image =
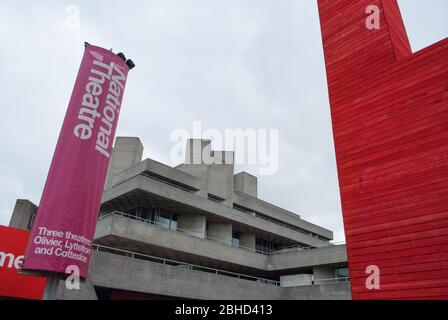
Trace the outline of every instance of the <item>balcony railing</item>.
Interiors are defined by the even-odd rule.
[[[258,277],[219,269],[202,266],[169,259],[154,256],[131,251],[97,244],[93,244],[93,251],[106,252],[120,255],[128,257],[132,259],[139,259],[159,263],[165,265],[169,265],[193,271],[199,271],[211,273],[218,275],[222,275],[244,280],[252,281],[264,284],[278,286],[290,286],[295,284],[291,282],[280,282],[275,280]],[[348,283],[350,278],[346,278],[336,278],[312,280],[312,285],[322,285],[329,284]]]
[[[166,225],[153,220],[146,219],[133,215],[132,215],[118,211],[114,211],[109,213],[108,213],[99,217],[100,220],[112,215],[116,215],[121,216],[142,222],[146,223],[151,224],[157,227],[163,228],[163,229],[175,232],[180,232],[189,236],[202,239],[206,239],[214,241],[231,247],[243,249],[263,254],[267,254],[256,250],[252,248],[243,247],[243,246],[238,247],[234,247],[230,241],[228,242],[221,239],[214,238],[203,234],[197,233],[177,227],[176,229],[169,229]]]
[[[268,251],[263,251],[252,248],[241,246],[237,247],[233,245],[231,241],[225,241],[221,239],[214,238],[206,235],[197,233],[187,230],[181,228],[171,229],[166,225],[153,220],[146,219],[133,215],[125,213],[118,211],[113,211],[99,217],[99,221],[111,215],[116,215],[125,217],[142,222],[154,225],[154,226],[162,228],[166,230],[175,231],[197,238],[206,239],[220,243],[228,246],[233,248],[237,248],[254,252],[261,254],[267,255],[271,255],[280,253],[296,249],[301,250],[310,250],[314,247],[306,247],[299,245],[293,245],[282,247],[275,248]]]
[[[317,285],[332,284],[345,283],[349,283],[350,279],[349,277],[336,277],[338,278],[320,279],[315,279],[313,280],[313,284]]]
[[[110,247],[97,244],[93,244],[93,251],[99,251],[112,253],[121,255],[126,256],[133,259],[139,259],[159,263],[166,265],[176,266],[177,267],[195,271],[199,271],[211,273],[233,277],[239,279],[253,281],[260,283],[278,286],[280,285],[280,282],[274,280],[257,277],[223,270],[207,267],[197,265],[174,260],[162,258],[158,257],[131,251]]]

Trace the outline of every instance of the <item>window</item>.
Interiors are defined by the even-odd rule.
[[[238,231],[232,231],[232,246],[235,247],[241,247],[241,233]]]
[[[161,212],[158,218],[158,224],[163,227],[168,229],[170,226],[171,217],[169,213],[163,212]]]
[[[28,225],[28,229],[30,229],[31,230],[33,226],[36,215],[37,214],[32,214],[29,221]]]
[[[214,202],[218,202],[221,203],[225,201],[226,200],[222,198],[211,194],[209,192],[208,195],[208,199],[214,201]]]
[[[178,223],[178,219],[177,215],[173,214],[171,219],[170,226],[170,230],[177,230]]]
[[[266,240],[258,238],[256,238],[256,251],[258,252],[265,253],[269,253],[273,251],[278,247],[279,247],[278,245]]]
[[[141,219],[144,220],[150,220],[150,209],[146,208],[137,208],[136,211],[136,216]]]
[[[342,267],[344,268],[337,268],[335,271],[335,275],[337,279],[344,278],[348,278],[349,276],[349,271],[347,267]]]
[[[176,215],[171,212],[164,210],[160,210],[160,211],[157,222],[159,225],[167,229],[176,230],[177,230],[177,226],[178,218]]]
[[[137,220],[142,221],[153,224],[157,224],[164,228],[172,230],[177,230],[178,222],[178,216],[172,212],[158,208],[148,208],[139,207],[128,210],[126,213],[133,217],[133,218]]]
[[[158,208],[146,208],[138,207],[126,211],[127,214],[134,217],[134,219],[151,223],[154,223],[158,214],[159,210]]]

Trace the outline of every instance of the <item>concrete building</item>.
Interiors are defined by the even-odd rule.
[[[259,199],[257,195],[257,178],[245,172],[234,173],[233,152],[212,151],[210,140],[188,140],[185,162],[174,168],[150,159],[142,160],[143,146],[138,138],[117,137],[111,160],[96,231],[94,250],[91,260],[89,279],[83,282],[81,290],[67,291],[61,283],[59,297],[63,299],[118,299],[122,298],[151,299],[185,298],[190,299],[350,299],[345,245],[334,245],[329,242],[334,238],[331,231],[304,220],[298,215]],[[38,207],[27,200],[18,200],[9,226],[28,230],[31,226]]]

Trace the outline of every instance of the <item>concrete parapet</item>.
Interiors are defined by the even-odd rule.
[[[194,236],[200,237],[201,238],[205,238],[206,232],[206,217],[203,215],[184,214],[179,216],[178,227],[184,231],[188,232],[189,233]]]
[[[135,137],[117,137],[115,141],[111,158],[109,165],[108,175],[106,181],[105,187],[106,189],[112,185],[113,179],[117,174],[131,167],[141,161],[143,152],[143,146],[139,138]]]
[[[18,199],[13,210],[13,213],[10,219],[9,226],[15,228],[20,229],[29,230],[31,226],[30,224],[34,216],[36,215],[38,207],[30,201],[25,199]]]

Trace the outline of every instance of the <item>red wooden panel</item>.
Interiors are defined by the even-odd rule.
[[[412,54],[400,11],[396,0],[318,0],[329,91],[333,129],[350,272],[353,299],[448,299],[448,38],[416,53]],[[380,267],[380,290],[368,290],[365,285],[366,276],[365,270],[370,264]],[[366,8],[370,5],[376,5],[380,10],[380,29],[369,30],[366,25]]]
[[[18,271],[23,262],[25,250],[28,242],[30,232],[29,231],[12,228],[0,225],[0,297],[27,299],[33,299],[40,300],[43,296],[46,283],[46,278],[27,275],[18,273]]]

